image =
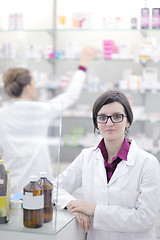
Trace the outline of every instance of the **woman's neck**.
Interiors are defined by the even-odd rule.
[[[31,100],[30,96],[29,96],[26,94],[21,94],[18,98],[18,99],[23,100],[29,100],[27,101]]]
[[[117,139],[116,141],[114,140],[112,141],[104,139],[104,142],[107,150],[108,156],[108,163],[112,163],[111,162],[113,158],[114,157],[116,156],[122,147],[124,141],[124,137],[120,138],[122,139]]]

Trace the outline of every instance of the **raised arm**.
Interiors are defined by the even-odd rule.
[[[80,96],[84,83],[86,79],[86,71],[90,60],[94,58],[96,54],[96,49],[92,46],[86,46],[82,51],[78,69],[74,74],[68,87],[66,91],[65,92],[50,100],[51,101],[58,102],[62,102],[63,104],[63,110],[64,110],[70,107],[76,101],[77,101]]]

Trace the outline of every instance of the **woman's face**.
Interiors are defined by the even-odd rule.
[[[125,133],[125,128],[130,126],[129,125],[129,124],[126,116],[123,117],[123,121],[118,123],[113,123],[109,117],[107,123],[98,123],[97,121],[97,125],[101,135],[106,141],[116,141],[118,140],[123,141]],[[122,104],[118,102],[112,102],[114,103],[107,104],[102,107],[99,111],[97,115],[102,115],[102,117],[105,115],[109,116],[114,115],[113,119],[117,119],[118,116],[114,116],[120,114],[125,114],[124,108]]]

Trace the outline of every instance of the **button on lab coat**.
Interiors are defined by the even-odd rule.
[[[156,240],[155,231],[156,217],[158,212],[160,199],[160,168],[158,160],[152,155],[139,148],[133,140],[130,146],[129,152],[127,157],[127,161],[123,160],[119,163],[109,183],[107,183],[106,172],[104,165],[104,161],[101,152],[99,148],[92,148],[84,149],[68,168],[59,176],[59,186],[57,207],[64,208],[70,201],[76,199],[71,195],[78,187],[82,186],[83,193],[85,201],[96,205],[94,217],[91,217],[92,226],[87,236],[87,240]],[[56,185],[56,180],[54,184]]]

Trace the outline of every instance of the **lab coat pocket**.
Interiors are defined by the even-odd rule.
[[[138,197],[138,192],[137,192],[121,191],[119,197],[119,202],[120,206],[123,206],[129,208],[135,208],[136,206],[137,201]]]

